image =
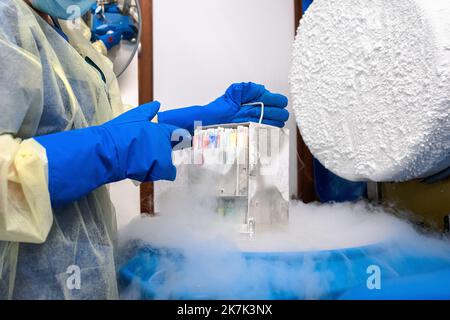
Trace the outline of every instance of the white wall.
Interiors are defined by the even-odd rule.
[[[222,95],[228,86],[234,82],[251,81],[264,84],[269,90],[289,95],[288,77],[291,61],[291,53],[294,36],[294,1],[290,0],[154,0],[154,39],[155,61],[155,98],[162,103],[162,109],[205,104]],[[296,150],[292,149],[290,162],[291,194],[296,194]],[[291,145],[295,148],[296,126],[292,115],[289,126],[291,130]]]
[[[162,109],[167,109],[208,103],[223,94],[228,86],[234,82],[251,81],[265,84],[268,89],[288,95],[289,91],[288,78],[291,59],[291,49],[294,36],[294,14],[293,1],[289,0],[154,0],[154,30],[155,98],[162,102]],[[139,214],[139,189],[129,181],[125,181],[111,185],[111,192],[118,216],[119,227],[123,226]],[[125,104],[138,105],[137,64],[136,60],[130,69],[119,79]],[[295,134],[296,126],[292,115],[289,125],[291,132],[291,159],[290,164],[291,194],[296,194],[296,167]]]

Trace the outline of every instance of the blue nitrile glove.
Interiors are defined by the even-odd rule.
[[[265,104],[263,123],[274,126],[280,127],[284,126],[289,117],[289,113],[286,108],[288,104],[288,99],[282,95],[269,92],[264,86],[250,82],[235,84],[229,87],[225,94],[213,102],[205,106],[197,106],[160,112],[158,116],[160,123],[171,124],[189,131],[192,133],[194,129],[194,122],[202,122],[202,126],[231,123],[259,122],[261,114],[261,106],[242,106],[249,103],[261,102]]]
[[[77,200],[99,187],[105,184],[130,178],[142,182],[162,180],[174,180],[176,176],[176,169],[173,165],[171,155],[172,149],[171,140],[172,134],[176,127],[164,124],[156,124],[150,122],[158,112],[160,105],[157,101],[136,108],[102,125],[43,136],[34,138],[46,149],[48,161],[49,183],[49,190],[53,206],[57,207]]]
[[[119,31],[110,31],[104,35],[98,36],[98,39],[102,41],[109,52],[109,50],[110,50],[121,42],[122,38],[122,33]]]

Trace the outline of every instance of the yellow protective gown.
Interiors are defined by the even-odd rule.
[[[36,136],[101,124],[123,111],[117,82],[110,61],[95,50],[83,34],[84,29],[75,22],[67,22],[62,25],[71,45],[22,0],[0,0],[0,268],[0,299],[113,299],[118,298],[114,257],[114,244],[116,237],[115,213],[106,187],[102,187],[76,202],[59,209],[51,209],[48,188],[47,161],[45,149],[31,138]]]

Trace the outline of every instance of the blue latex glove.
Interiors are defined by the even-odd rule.
[[[119,45],[122,39],[122,33],[119,31],[110,31],[104,35],[98,36],[98,39],[102,41],[109,52],[114,46]]]
[[[245,104],[257,102],[261,102],[265,104],[263,123],[274,126],[280,127],[284,126],[289,117],[289,113],[286,108],[288,104],[288,100],[285,96],[278,94],[274,94],[266,90],[264,86],[253,83],[238,83],[229,87],[225,94],[213,102],[205,106],[197,106],[160,112],[158,116],[160,123],[171,124],[189,131],[192,133],[194,129],[194,122],[201,121],[203,126],[230,123],[259,122],[261,114],[261,106],[242,106]]]
[[[172,148],[171,139],[173,131],[178,128],[170,125],[150,123],[158,111],[160,106],[159,102],[153,102],[136,108],[102,125],[87,128],[48,135],[34,138],[46,149],[48,161],[49,183],[49,189],[53,207],[57,207],[77,200],[104,184],[122,180],[128,178],[143,182],[162,180],[174,180],[176,176],[176,169],[173,165],[171,156]]]

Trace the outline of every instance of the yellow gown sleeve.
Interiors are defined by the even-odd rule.
[[[0,241],[39,243],[45,242],[53,222],[53,216],[48,188],[47,159],[45,149],[33,139],[23,140],[17,139],[8,134],[1,134],[0,139]]]

